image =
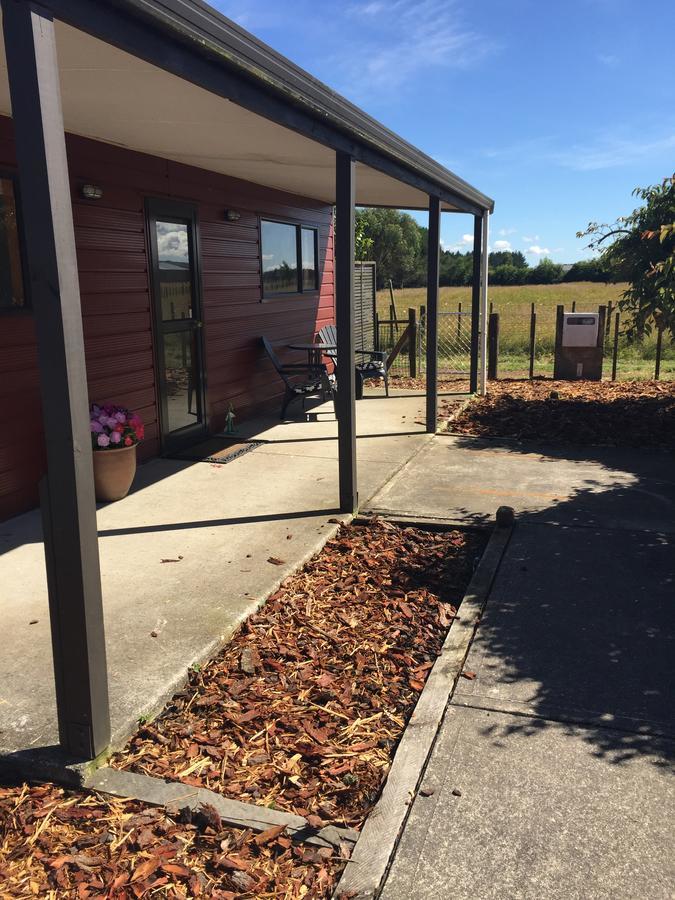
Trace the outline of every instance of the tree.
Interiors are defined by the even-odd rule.
[[[516,251],[506,250],[504,251],[496,251],[490,252],[488,260],[490,268],[499,266],[508,265],[518,268],[527,268],[528,264],[524,255],[521,251]]]
[[[368,235],[366,228],[366,221],[357,213],[355,219],[355,256],[356,260],[365,261],[370,260],[372,255],[373,242],[373,238]]]
[[[529,269],[527,279],[528,283],[537,284],[552,284],[558,282],[562,279],[563,271],[562,266],[555,263],[549,258],[545,258],[540,261],[536,267]]]
[[[442,286],[463,286],[471,284],[472,278],[472,271],[473,261],[471,252],[462,253],[455,251],[441,251],[440,257],[439,276],[439,281]]]
[[[607,264],[600,258],[595,259],[581,260],[573,264],[565,273],[562,280],[566,282],[577,282],[581,281],[596,282],[603,282],[607,283],[611,280],[610,273]]]
[[[653,326],[666,328],[675,341],[675,175],[666,178],[661,184],[633,190],[633,195],[644,201],[633,212],[611,224],[590,223],[584,231],[577,233],[578,237],[592,236],[589,247],[602,250],[601,260],[609,267],[614,280],[628,281],[629,285],[618,305],[628,316],[626,332],[630,340],[652,331]]]
[[[495,285],[517,285],[525,283],[527,275],[527,270],[516,266],[511,263],[506,263],[496,266],[489,271],[489,281]]]
[[[390,278],[396,286],[402,287],[411,280],[419,269],[419,264],[423,242],[422,229],[410,215],[393,209],[370,209],[357,210],[356,217],[357,227],[365,238],[373,242],[368,249],[369,256],[377,263],[377,286],[382,287]]]

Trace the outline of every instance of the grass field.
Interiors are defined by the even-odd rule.
[[[499,286],[489,287],[489,299],[495,312],[500,314],[500,345],[499,368],[500,374],[519,375],[526,373],[529,365],[529,341],[531,304],[535,304],[537,328],[535,375],[552,375],[556,309],[560,303],[570,312],[574,301],[578,312],[595,311],[599,305],[606,305],[610,302],[615,307],[626,285],[583,282],[549,285]],[[617,377],[621,379],[653,378],[656,346],[656,335],[650,335],[639,345],[630,346],[622,335],[619,342]],[[463,313],[470,309],[471,291],[470,287],[442,287],[440,291],[440,312],[457,312],[460,303]],[[394,291],[398,319],[406,319],[409,306],[418,308],[426,304],[426,288],[408,288]],[[675,379],[675,346],[664,338],[661,367],[661,378]],[[381,319],[389,318],[390,295],[388,289],[377,293],[377,308]],[[440,318],[439,335],[441,350],[443,345],[444,331],[455,333],[457,319]],[[612,337],[606,344],[605,373],[611,373]]]

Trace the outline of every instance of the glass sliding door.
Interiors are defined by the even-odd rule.
[[[173,201],[150,200],[147,204],[152,274],[161,429],[163,449],[170,450],[194,440],[205,430],[201,333],[201,315],[195,211],[191,205]]]

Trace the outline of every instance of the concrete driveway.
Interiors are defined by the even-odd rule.
[[[672,454],[590,448],[524,446],[469,438],[437,437],[372,499],[373,508],[482,522],[501,504],[514,505],[520,516],[492,588],[486,608],[429,761],[381,895],[386,900],[453,898],[460,900],[582,900],[672,899],[675,874],[672,834],[675,806],[673,763],[675,759],[675,528]]]
[[[368,505],[372,509],[476,522],[489,522],[499,505],[513,506],[523,520],[587,527],[621,528],[675,532],[675,468],[673,454],[668,451],[538,444],[455,435],[438,435],[396,478],[386,484]]]

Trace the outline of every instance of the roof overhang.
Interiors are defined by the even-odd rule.
[[[44,0],[55,18],[65,128],[70,132],[330,203],[335,199],[335,150],[347,152],[357,161],[357,204],[425,210],[430,194],[440,197],[443,209],[479,214],[494,207],[492,201],[239,27],[197,0],[98,0]],[[11,114],[6,67],[0,79],[0,113]]]

